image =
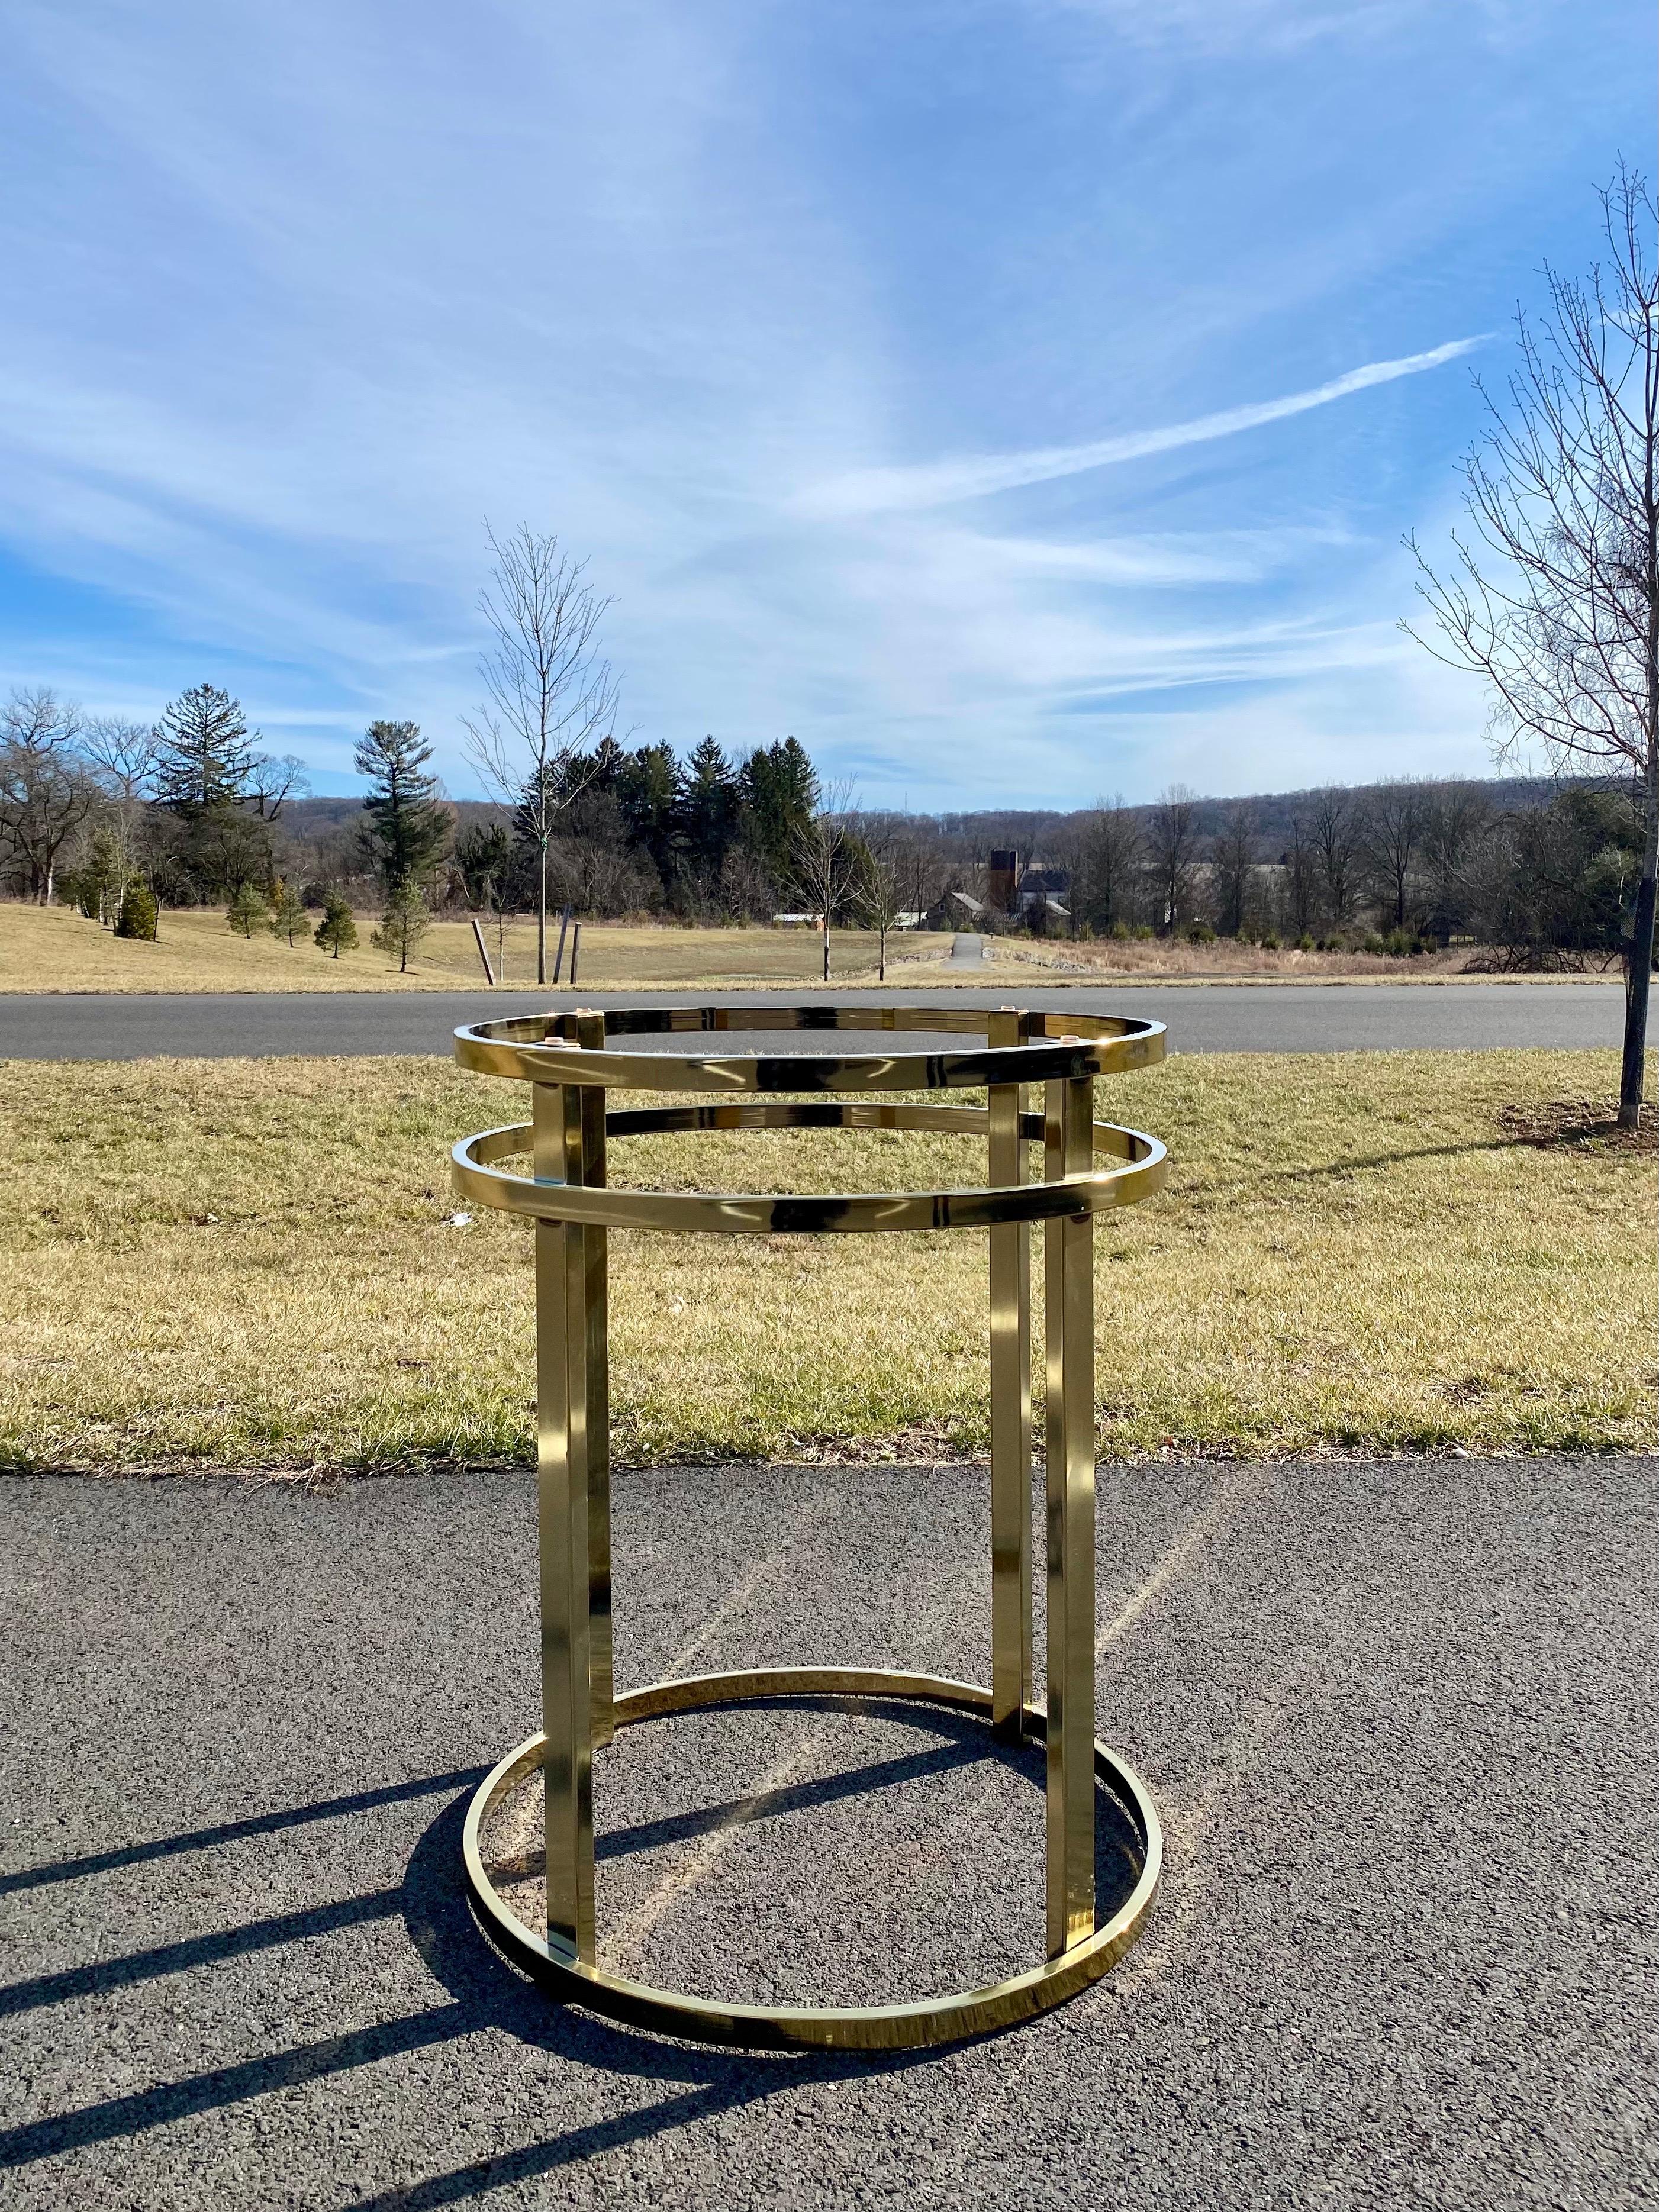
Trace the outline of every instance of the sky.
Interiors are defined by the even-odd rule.
[[[319,793],[354,791],[353,743],[376,716],[419,721],[453,796],[477,794],[460,720],[477,702],[485,523],[554,532],[611,600],[604,636],[621,684],[618,735],[689,749],[707,731],[736,751],[792,732],[872,807],[1073,806],[1186,784],[1213,794],[1489,769],[1481,689],[1400,633],[1413,601],[1407,531],[1438,554],[1457,520],[1457,461],[1480,426],[1475,374],[1502,388],[1517,301],[1537,304],[1545,259],[1577,272],[1595,256],[1597,184],[1620,153],[1651,169],[1656,60],[1653,11],[1607,0],[613,0],[600,8],[526,0],[11,2],[0,87],[0,685],[48,684],[94,711],[152,719],[171,695],[205,680],[236,693],[270,750],[300,754]]]

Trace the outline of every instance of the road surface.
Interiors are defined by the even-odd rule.
[[[1173,1050],[1193,1052],[1616,1046],[1620,1037],[1624,996],[1617,983],[1538,984],[1026,988],[1006,983],[984,990],[905,991],[906,1002],[1128,1013],[1166,1022]],[[158,1056],[445,1054],[459,1023],[579,1004],[781,1004],[782,994],[744,992],[472,992],[444,993],[11,995],[0,997],[0,1058],[120,1060]],[[856,1003],[881,1004],[898,994],[855,989],[841,995]],[[790,1049],[790,1041],[772,1038],[768,1050]]]
[[[931,2057],[775,2057],[679,2045],[553,2006],[491,1959],[467,1915],[459,1865],[461,1810],[483,1768],[538,1724],[531,1475],[367,1480],[325,1492],[228,1479],[0,1480],[0,1729],[7,1778],[0,1845],[0,2195],[11,2212],[425,2212],[451,2205],[788,2212],[865,2205],[993,2212],[1407,2211],[1610,2212],[1659,2200],[1651,1462],[1584,1459],[1101,1469],[1099,1728],[1147,1783],[1167,1832],[1165,1888],[1142,1943],[1094,1990],[1018,2030]],[[1041,1760],[947,1720],[794,1705],[630,1728],[594,1762],[599,1903],[606,1955],[717,1994],[849,2003],[963,1984],[1042,1955]],[[985,1679],[989,1547],[986,1475],[975,1468],[790,1468],[623,1469],[616,1489],[618,1680],[769,1663],[891,1665]]]

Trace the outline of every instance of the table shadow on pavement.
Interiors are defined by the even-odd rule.
[[[374,1921],[401,1922],[404,1935],[449,1999],[439,2006],[50,2117],[0,2134],[0,2166],[15,2167],[334,2075],[486,2029],[498,2031],[570,2063],[680,2088],[655,2102],[356,2203],[374,2206],[434,2207],[550,2172],[697,2118],[762,2102],[777,2089],[927,2064],[937,2052],[763,2054],[689,2045],[618,2027],[582,2009],[561,2005],[496,1956],[476,1924],[460,1880],[461,1830],[470,1796],[487,1769],[453,1771],[109,1851],[19,1870],[0,1879],[0,1893],[40,1888],[146,1860],[170,1859],[233,1839],[279,1833],[400,1800],[446,1794],[449,1800],[418,1838],[402,1884],[0,1987],[0,2020]],[[793,1696],[759,1701],[743,1714],[869,1716],[936,1737],[935,1747],[637,1821],[595,1839],[601,1868],[888,1792],[902,1784],[981,1766],[1027,1786],[1041,1806],[1042,1747],[994,1743],[975,1719],[918,1702]],[[1139,1875],[1138,1838],[1122,1807],[1103,1789],[1098,1795],[1097,1890],[1106,1914],[1127,1898]],[[491,1871],[539,1894],[539,1848]],[[880,1960],[877,1974],[903,1973],[906,1961]]]

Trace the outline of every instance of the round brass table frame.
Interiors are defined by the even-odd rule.
[[[463,1847],[468,1885],[483,1926],[502,1952],[563,1998],[682,2037],[738,2045],[895,2049],[945,2042],[1023,2020],[1077,1993],[1124,1954],[1153,1908],[1162,1859],[1158,1818],[1139,1781],[1094,1737],[1093,1216],[1152,1194],[1167,1172],[1163,1146],[1147,1135],[1093,1121],[1094,1079],[1163,1059],[1160,1024],[1064,1013],[832,1005],[609,1009],[481,1024],[455,1032],[460,1065],[532,1085],[532,1119],[465,1138],[453,1152],[453,1182],[471,1201],[535,1221],[543,1731],[501,1759],[471,1802]],[[988,1231],[991,1294],[991,1688],[884,1670],[793,1668],[703,1677],[612,1694],[606,1234],[613,1227],[720,1235],[859,1234],[953,1229]],[[594,1910],[592,1757],[619,1725],[684,1710],[785,1695],[920,1698],[985,1715],[995,1736],[1045,1742],[1047,1960],[1002,1984],[915,2002],[858,2008],[729,2006],[629,1980],[599,1964]],[[985,1138],[990,1178],[984,1187],[907,1192],[788,1195],[619,1189],[607,1182],[607,1140],[672,1131],[884,1127]],[[548,1932],[538,1936],[503,1905],[482,1857],[481,1827],[490,1806],[539,1767],[543,1781]],[[1030,1230],[1043,1224],[1045,1264],[1047,1711],[1032,1700]],[[963,1050],[745,1053],[688,1048],[694,1033],[907,1030],[983,1040]],[[1115,1793],[1134,1827],[1141,1857],[1131,1895],[1102,1923],[1095,1905],[1097,1784]],[[609,1089],[701,1094],[691,1104],[607,1109]],[[984,1089],[986,1106],[919,1103],[880,1093]],[[617,1050],[614,1040],[647,1036],[690,1048]],[[1027,1148],[1042,1144],[1042,1175],[1028,1176]],[[510,1173],[500,1163],[528,1154],[532,1174]],[[1027,1110],[1029,1085],[1042,1085],[1042,1112]]]

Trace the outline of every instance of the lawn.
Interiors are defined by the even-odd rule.
[[[359,915],[360,945],[336,960],[313,945],[308,926],[292,947],[263,932],[246,940],[228,928],[220,910],[164,911],[156,944],[122,940],[70,909],[0,902],[0,993],[349,991],[477,989],[483,979],[471,925],[463,920],[434,922],[407,973],[368,942],[375,917]],[[1400,961],[1358,952],[1276,951],[1224,940],[1207,945],[1163,941],[1077,943],[1014,938],[987,939],[993,957],[983,968],[951,963],[951,935],[908,931],[889,937],[888,981],[914,986],[1157,982],[1445,982],[1461,979],[1471,957],[1468,949]],[[720,986],[814,987],[821,983],[821,941],[814,931],[583,923],[578,982],[596,988]],[[492,959],[507,988],[534,988],[535,920],[521,915],[484,932]],[[840,981],[874,982],[879,942],[872,932],[832,931],[832,977]],[[556,921],[550,942],[550,964],[558,945]]]
[[[359,915],[360,945],[335,960],[312,943],[310,925],[292,947],[262,931],[248,940],[229,929],[221,911],[164,911],[155,944],[119,939],[71,909],[0,902],[0,992],[222,992],[476,989],[483,977],[471,926],[465,921],[434,923],[408,973],[368,942],[375,917]],[[582,926],[579,979],[583,987],[812,982],[821,979],[821,941],[815,932],[755,928],[696,928],[586,923]],[[504,932],[505,980],[508,987],[534,988],[534,917],[516,916]],[[839,977],[874,975],[878,941],[872,932],[832,931],[832,971]],[[949,937],[919,933],[889,941],[893,962],[949,952]],[[485,930],[493,962],[501,942],[493,925]],[[548,952],[550,964],[558,943],[556,921]]]
[[[524,1459],[532,1388],[530,1237],[521,1225],[485,1215],[454,1226],[445,1160],[454,1137],[521,1112],[521,1089],[416,1060],[0,1063],[6,1161],[0,1233],[0,1464],[18,1468],[368,1469]],[[1176,1166],[1165,1195],[1103,1220],[1098,1238],[1099,1427],[1106,1452],[1653,1449],[1654,1161],[1579,1142],[1544,1148],[1516,1140],[1515,1119],[1547,1127],[1550,1102],[1613,1091],[1613,1054],[1495,1053],[1191,1057],[1099,1086],[1109,1113],[1167,1139]],[[612,1237],[613,1386],[617,1456],[978,1451],[985,1444],[985,1243],[980,1232],[816,1240]],[[978,1145],[943,1136],[792,1133],[636,1139],[613,1148],[614,1178],[688,1187],[841,1188],[981,1180]]]

